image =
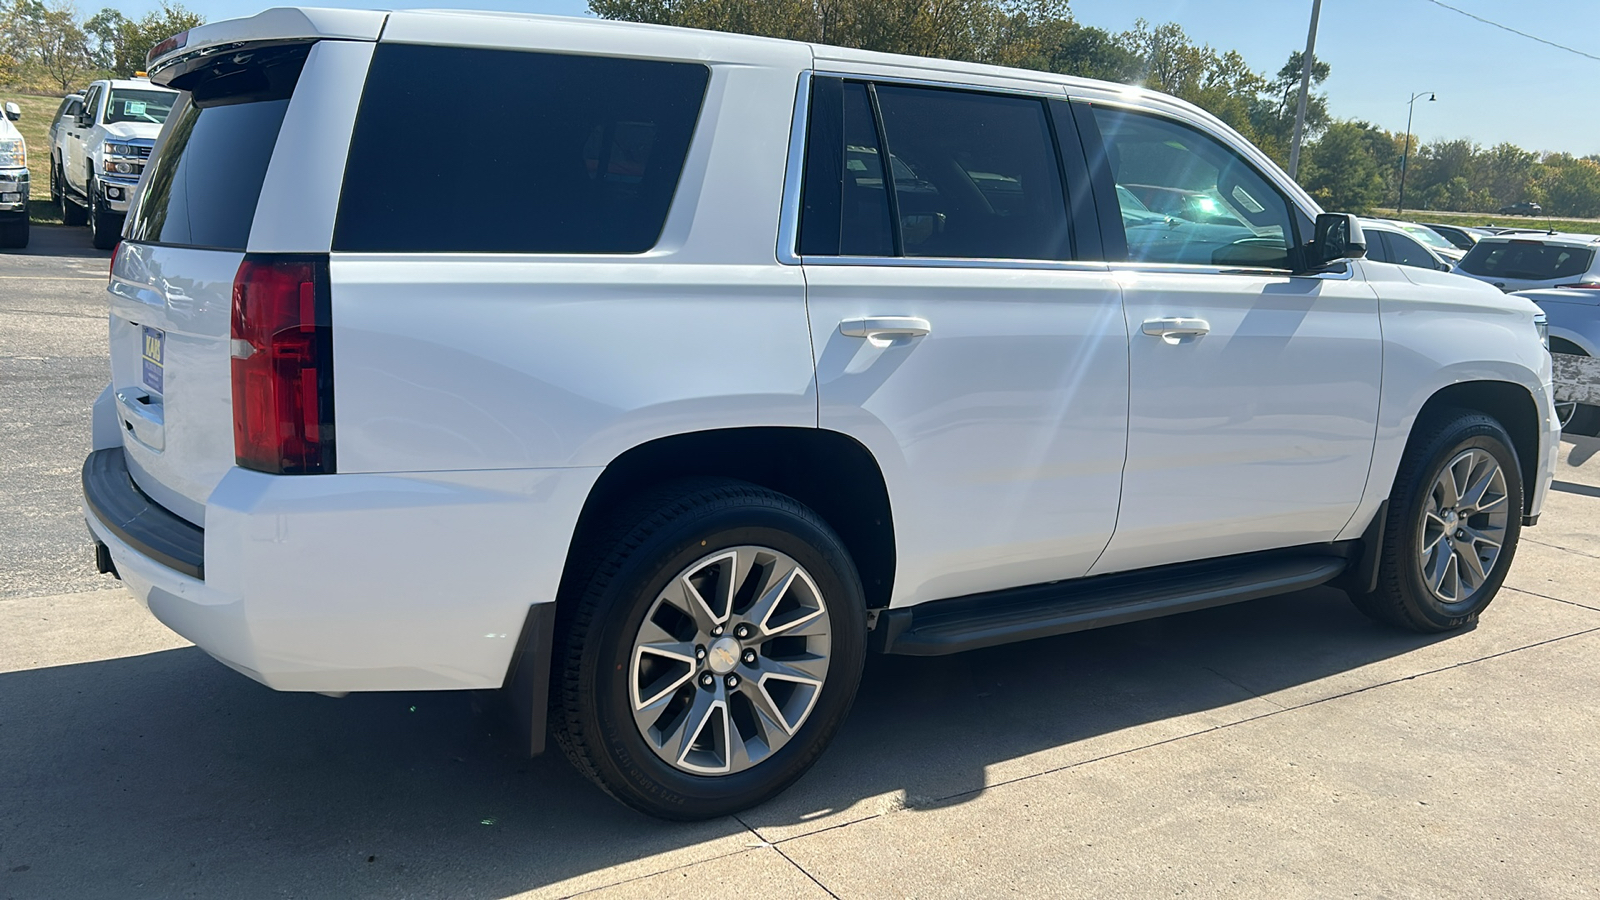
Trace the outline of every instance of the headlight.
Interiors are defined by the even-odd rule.
[[[0,140],[0,167],[14,168],[23,167],[27,165],[25,142],[20,138]]]
[[[106,142],[103,146],[102,162],[104,173],[120,175],[137,175],[142,172],[144,161],[137,146],[124,143]]]
[[[1534,323],[1536,331],[1544,347],[1547,351],[1550,349],[1549,330],[1547,317],[1544,313],[1540,312],[1535,314],[1534,319]]]

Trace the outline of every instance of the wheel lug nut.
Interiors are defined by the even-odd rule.
[[[752,649],[748,649],[744,651],[743,660],[746,664],[755,664],[757,657],[756,652]]]
[[[706,658],[707,652],[703,646],[696,647],[695,655],[697,660],[703,660]]]
[[[748,625],[742,624],[737,626],[734,633],[737,638],[744,639],[750,636],[751,632],[751,628]]]
[[[732,689],[737,687],[739,683],[739,677],[731,674],[726,676],[725,683],[728,689]]]
[[[713,687],[715,683],[715,678],[712,674],[708,673],[702,676],[701,681],[702,686],[709,688]]]
[[[711,634],[713,636],[718,636],[722,635],[724,631],[724,627],[720,625],[712,627]]]

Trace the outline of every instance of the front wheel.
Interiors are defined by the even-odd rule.
[[[811,510],[789,497],[739,481],[696,481],[664,490],[620,518],[583,563],[558,607],[552,730],[572,763],[616,799],[650,815],[690,821],[729,814],[768,799],[792,784],[818,759],[849,711],[859,682],[865,654],[865,607],[856,567],[834,531]]]
[[[109,250],[115,247],[120,238],[124,216],[106,207],[103,200],[99,196],[99,187],[91,181],[89,187],[90,208],[89,213],[89,222],[91,229],[92,244],[96,249]]]
[[[1403,459],[1390,502],[1380,553],[1378,590],[1352,596],[1358,607],[1374,619],[1419,632],[1443,632],[1471,625],[1494,598],[1512,562],[1520,532],[1523,501],[1521,473],[1511,439],[1499,421],[1485,414],[1456,410],[1435,417],[1414,436]]]

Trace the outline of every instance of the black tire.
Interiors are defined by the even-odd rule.
[[[856,568],[840,539],[820,517],[794,499],[747,483],[729,480],[698,479],[665,486],[614,517],[586,549],[577,547],[558,603],[551,699],[551,730],[573,766],[617,800],[646,814],[674,820],[700,820],[734,813],[777,795],[805,773],[831,741],[853,703],[865,656],[865,604]],[[658,596],[685,569],[718,550],[751,545],[776,549],[804,567],[815,583],[828,616],[830,649],[825,680],[793,735],[761,762],[732,774],[696,775],[672,766],[647,743],[633,717],[629,678],[635,638]],[[694,695],[701,672],[688,682],[689,696]]]
[[[90,201],[89,220],[91,231],[92,244],[96,249],[105,250],[114,249],[119,240],[124,221],[124,215],[105,208],[99,197],[97,186],[91,181],[88,185]]]
[[[1518,459],[1509,435],[1497,420],[1485,414],[1461,410],[1445,410],[1418,424],[1399,469],[1391,497],[1380,554],[1377,591],[1351,594],[1358,609],[1377,621],[1423,633],[1444,632],[1472,626],[1494,598],[1514,558],[1523,514],[1523,487]],[[1419,561],[1424,545],[1424,517],[1435,485],[1446,465],[1471,449],[1485,452],[1498,464],[1503,475],[1506,520],[1500,535],[1500,548],[1483,582],[1456,602],[1446,602],[1426,584]]]
[[[49,173],[50,199],[52,204],[60,204],[63,194],[61,188],[59,166],[56,158],[53,154],[50,159],[50,166]]]
[[[0,226],[0,248],[11,249],[21,249],[27,247],[30,239],[30,222],[25,218],[19,221],[6,223]]]
[[[86,208],[75,201],[70,194],[63,180],[61,187],[60,200],[63,224],[67,226],[82,226],[88,223],[88,212]]]

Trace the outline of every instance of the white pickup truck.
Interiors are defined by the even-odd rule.
[[[26,248],[29,238],[28,200],[29,196],[29,175],[25,140],[11,123],[20,117],[20,108],[13,102],[6,102],[0,117],[0,248]]]
[[[108,250],[117,244],[130,198],[167,116],[178,97],[178,92],[157,87],[145,79],[93,81],[83,92],[83,102],[64,106],[51,155],[52,195],[61,199],[64,223],[70,225],[90,225],[95,247]]]

